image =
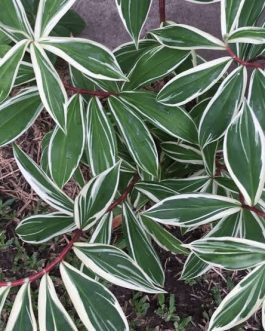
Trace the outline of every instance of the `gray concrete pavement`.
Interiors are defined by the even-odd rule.
[[[112,49],[124,42],[130,41],[130,38],[123,26],[117,12],[114,0],[77,0],[77,1],[74,7],[81,16],[85,19],[87,26],[83,33],[84,37],[97,41],[107,46]],[[220,34],[219,4],[201,5],[197,5],[181,0],[167,0],[167,19],[172,20],[178,23],[189,24],[213,34],[218,37]],[[159,26],[158,0],[153,0],[152,8],[145,29],[146,30]]]

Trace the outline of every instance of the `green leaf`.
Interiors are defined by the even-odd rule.
[[[258,241],[264,243],[265,235],[265,225],[263,219],[253,212],[246,209],[242,209],[240,213],[232,215],[218,222],[216,226],[207,234],[207,237],[236,237],[241,238]]]
[[[75,95],[69,100],[67,114],[67,118],[66,133],[58,127],[54,130],[50,140],[48,151],[49,167],[50,173],[54,181],[59,187],[63,187],[72,177],[78,166],[83,154],[85,142],[85,127],[83,109],[83,101],[81,96]]]
[[[113,166],[92,179],[86,184],[79,194],[75,201],[75,220],[77,227],[86,230],[92,226],[96,222],[104,215],[112,203],[116,193],[118,186],[119,182],[120,168],[120,161]]]
[[[140,36],[141,32],[147,18],[152,2],[152,0],[136,0],[132,1],[128,0],[115,0],[121,18],[124,25],[134,42],[137,47]]]
[[[238,238],[224,237],[209,237],[194,241],[186,247],[191,249],[197,256],[206,262],[214,266],[231,270],[240,270],[254,267],[263,263],[265,259],[265,244],[256,241]]]
[[[225,0],[221,1],[221,20],[222,34],[224,37],[236,28],[237,28],[239,18],[243,7],[246,1],[244,0],[234,0],[232,1],[228,0]]]
[[[141,116],[158,128],[162,130],[168,134],[176,138],[192,143],[197,143],[197,135],[198,135],[196,127],[192,119],[188,113],[184,109],[177,107],[171,107],[163,105],[157,102],[155,93],[144,91],[145,92],[138,91],[133,92],[122,92],[120,96],[122,100],[128,104],[136,112]]]
[[[35,87],[25,90],[13,97],[9,99],[0,105],[0,146],[6,145],[14,141],[24,133],[34,122],[40,113],[43,107],[38,93]]]
[[[188,193],[192,191],[194,192],[199,191],[204,188],[208,184],[209,180],[209,176],[194,176],[194,177],[179,179],[175,179],[163,180],[159,182],[147,181],[140,182],[136,184],[135,189],[137,190],[146,196],[151,200],[157,203],[158,202],[166,198],[170,197],[179,193]]]
[[[264,114],[265,100],[264,90],[265,88],[265,75],[263,71],[263,70],[258,69],[260,70],[254,70],[254,71],[251,77],[249,85],[249,91],[250,91],[248,99],[249,104],[256,116],[263,130],[263,131],[265,135],[265,112]]]
[[[0,315],[1,313],[3,308],[7,297],[10,290],[10,287],[4,287],[0,288]]]
[[[185,227],[196,226],[212,222],[240,211],[241,207],[240,203],[236,200],[226,197],[209,194],[203,194],[181,194],[164,199],[143,213],[143,215],[159,223]]]
[[[22,61],[18,70],[18,71],[14,85],[17,86],[23,85],[35,80],[35,75],[32,64],[24,61]]]
[[[259,200],[261,196],[265,181],[265,141],[263,131],[254,113],[247,103],[243,105],[242,109],[231,124],[226,133],[224,141],[224,157],[225,163],[230,175],[243,195],[247,204],[251,206],[256,204]]]
[[[72,216],[74,207],[73,201],[61,190],[60,190],[38,166],[33,160],[16,145],[14,145],[13,148],[14,156],[17,164],[21,172],[26,180],[35,192],[47,203],[51,206],[60,211],[68,215]]]
[[[59,127],[60,126],[64,131],[66,124],[66,111],[67,95],[65,89],[61,80],[58,74],[50,61],[48,57],[40,45],[31,43],[30,50],[33,67],[35,73],[36,79],[37,84],[41,99],[45,108],[49,113]]]
[[[34,35],[37,40],[41,37],[47,37],[56,25],[60,20],[72,6],[76,0],[40,0],[39,2],[37,15],[35,24],[35,28]]]
[[[239,26],[242,27],[251,26],[256,24],[262,13],[265,6],[265,4],[263,0],[259,0],[253,1],[245,0],[244,5],[239,18]]]
[[[71,66],[69,66],[70,76],[73,87],[74,86],[78,88],[90,90],[97,90],[99,89],[108,92],[113,92],[114,94],[118,94],[120,90],[118,84],[118,82],[114,81],[98,79],[92,78],[87,76],[81,72],[77,69]],[[88,102],[91,98],[92,97],[88,94],[82,96]]]
[[[123,90],[128,91],[136,89],[140,87],[151,83],[165,76],[167,76],[173,71],[188,57],[189,53],[185,51],[172,49],[159,45],[147,51],[140,57],[131,70],[128,75],[129,81],[123,85]]]
[[[190,280],[199,277],[207,272],[211,267],[206,263],[200,259],[193,253],[191,253],[185,262],[185,263],[182,270],[181,277],[182,280]]]
[[[74,252],[86,267],[90,269],[99,276],[116,285],[142,292],[151,293],[160,293],[162,290],[153,285],[152,282],[145,272],[140,268],[134,260],[121,250],[118,248],[113,246],[100,244],[94,244],[76,243],[74,246]]]
[[[222,137],[230,123],[233,118],[238,111],[242,103],[245,92],[247,80],[247,70],[243,67],[239,67],[231,72],[222,83],[218,89],[216,93],[207,106],[201,118],[199,126],[199,138],[200,144],[203,148],[210,143],[219,139]]]
[[[33,32],[27,17],[26,13],[20,0],[1,0],[0,23],[0,29],[15,41],[25,39],[25,38],[29,39],[33,37]]]
[[[30,285],[29,283],[25,283],[20,289],[17,294],[16,298],[13,304],[11,312],[6,326],[5,331],[37,331],[37,325],[34,314],[31,300]]]
[[[143,224],[145,228],[152,238],[159,246],[165,250],[172,252],[170,253],[181,254],[187,254],[188,250],[183,247],[182,245],[183,243],[163,227],[157,223],[152,221],[151,220],[144,217],[141,218]]]
[[[248,274],[225,298],[221,303],[213,315],[211,319],[209,327],[209,331],[228,330],[242,323],[251,317],[260,307],[265,296],[265,285],[264,281],[265,275],[265,266],[263,265],[258,267]]]
[[[246,43],[258,45],[263,44],[265,43],[265,28],[255,27],[243,27],[236,30],[229,35],[228,40],[229,43]]]
[[[158,202],[163,199],[171,196],[176,194],[177,193],[174,189],[169,188],[161,182],[158,183],[150,181],[151,182],[140,182],[136,184],[135,189],[143,194],[151,200],[155,202]]]
[[[0,103],[4,101],[9,95],[13,87],[18,71],[20,65],[26,49],[29,42],[26,40],[24,40],[19,42],[8,51],[3,58],[0,59],[0,73],[1,77],[0,86]]]
[[[128,149],[132,157],[138,166],[143,170],[152,175],[157,176],[158,170],[158,156],[156,148],[154,141],[145,124],[140,118],[133,113],[130,107],[119,98],[113,96],[108,99],[109,106],[124,140],[125,140]]]
[[[56,25],[53,31],[52,31],[55,35],[63,37],[68,37],[73,35],[76,36],[80,35],[83,30],[84,30],[86,26],[86,22],[83,19],[78,13],[73,10],[69,10],[62,18],[59,22],[57,26]]]
[[[114,131],[110,120],[105,112],[101,103],[98,98],[92,98],[88,105],[87,118],[86,130],[87,146],[87,150],[89,158],[89,163],[91,171],[94,176],[99,174],[112,166],[116,163],[117,156],[116,143],[116,139]]]
[[[38,301],[38,313],[39,325],[40,331],[54,330],[59,331],[78,331],[71,318],[63,306],[58,297],[56,293],[55,288],[52,281],[50,277],[46,273],[42,278],[40,283]]]
[[[136,48],[135,44],[132,42],[123,44],[117,48],[113,51],[116,58],[118,62],[124,73],[129,73],[129,71],[133,68],[135,64],[143,54],[152,49],[158,45],[157,41],[152,39],[144,39],[139,41],[138,48]]]
[[[54,37],[50,37],[40,41],[42,47],[52,53],[58,56],[80,71],[88,76],[96,79],[100,79],[118,81],[128,79],[123,74],[114,56],[110,50],[100,44],[90,40],[80,38]]]
[[[98,223],[89,241],[89,243],[93,244],[94,243],[106,244],[109,245],[111,241],[112,231],[113,218],[113,214],[114,213],[110,212],[105,215],[102,218]]]
[[[174,160],[178,162],[187,164],[187,163],[203,165],[203,161],[202,154],[200,150],[189,145],[171,141],[167,142],[165,142],[161,143],[161,147],[167,156]]]
[[[206,32],[191,26],[182,24],[173,24],[154,30],[152,30],[151,33],[160,43],[168,47],[173,48],[185,50],[198,49],[225,49],[225,44],[220,40]]]
[[[74,231],[75,225],[73,217],[62,214],[57,212],[58,213],[54,213],[43,215],[37,215],[31,216],[21,221],[17,227],[16,232],[20,239],[26,242],[33,244],[38,244],[49,241],[51,239],[60,235]]]
[[[219,141],[217,140],[207,145],[202,149],[201,150],[204,163],[204,166],[206,171],[210,176],[211,177],[215,177],[216,175],[216,155],[219,143]]]
[[[136,217],[129,205],[127,203],[123,205],[123,218],[124,216],[123,226],[126,236],[127,247],[130,253],[130,254],[137,263],[146,273],[154,283],[163,286],[165,279],[164,273],[158,256],[153,247],[140,220],[136,218]]]
[[[225,57],[215,60],[199,65],[194,68],[190,69],[179,74],[165,85],[158,95],[158,101],[164,104],[174,106],[172,105],[178,106],[183,105],[195,99],[210,89],[225,73],[228,69],[232,62],[231,57]]]
[[[73,267],[65,262],[60,265],[60,270],[63,281],[67,291],[80,318],[87,330],[104,331],[109,331],[111,327],[114,330],[129,331],[129,327],[125,316],[117,300],[109,290],[101,284]]]

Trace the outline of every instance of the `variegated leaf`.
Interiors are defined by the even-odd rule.
[[[222,0],[221,3],[221,20],[222,34],[224,37],[232,31],[238,27],[238,21],[243,7],[245,2],[247,1],[243,0],[232,0],[234,1],[228,0]]]
[[[72,216],[74,207],[73,201],[61,190],[56,186],[44,172],[43,170],[39,168],[37,164],[25,153],[17,146],[14,144],[13,149],[15,159],[20,170],[26,180],[35,192],[47,203],[51,206],[60,211],[68,215]]]
[[[20,65],[29,42],[28,40],[22,40],[16,44],[6,53],[4,57],[0,58],[0,74],[1,78],[0,83],[0,103],[4,101],[9,95],[14,85],[19,68]]]
[[[188,112],[183,109],[179,107],[171,107],[163,105],[157,102],[155,93],[147,91],[133,91],[129,92],[122,92],[120,96],[123,101],[129,105],[132,109],[134,111],[155,126],[171,136],[191,143],[196,144],[197,142],[197,135],[198,135],[196,127],[191,117]]]
[[[99,174],[112,166],[116,163],[117,156],[116,145],[116,139],[114,131],[110,120],[105,112],[101,103],[98,98],[92,98],[88,105],[87,116],[86,130],[87,146],[87,151],[89,159],[89,164],[93,175],[95,176]]]
[[[121,163],[119,162],[113,166],[92,179],[86,184],[77,197],[75,201],[75,221],[78,228],[85,230],[89,228],[95,224],[106,212],[110,206],[113,201],[119,184],[120,168]]]
[[[130,254],[140,267],[145,271],[152,281],[160,286],[164,284],[165,277],[159,258],[152,245],[140,220],[136,218],[136,217],[129,205],[127,203],[123,205],[123,215],[124,219],[123,226],[126,236],[127,246]]]
[[[129,331],[129,327],[125,316],[117,300],[108,289],[98,282],[87,276],[67,263],[63,262],[60,266],[60,270],[63,281],[67,291],[80,318],[85,327],[89,330],[102,331],[109,331],[110,329],[124,331]]]
[[[158,155],[155,143],[148,129],[143,121],[137,116],[133,113],[130,107],[119,98],[112,96],[108,100],[111,111],[117,123],[118,127],[122,134],[123,138],[132,157],[138,166],[143,170],[148,173],[152,175],[157,176],[158,172]]]
[[[231,57],[224,57],[219,59],[210,61],[206,63],[201,64],[193,68],[183,72],[179,74],[168,82],[162,89],[158,95],[158,101],[166,105],[177,106],[183,105],[195,99],[210,89],[225,73],[228,69],[232,62]]]
[[[93,244],[94,243],[106,244],[109,245],[111,241],[112,230],[113,220],[113,214],[114,213],[110,212],[105,215],[102,218],[97,225],[89,241],[89,243]]]
[[[31,43],[30,50],[33,67],[35,73],[36,79],[37,84],[41,99],[45,108],[49,113],[59,127],[63,130],[65,130],[66,124],[66,113],[67,95],[65,89],[61,80],[59,76],[48,57],[41,46],[35,42],[35,44]]]
[[[140,36],[141,32],[147,18],[152,2],[152,0],[136,0],[132,1],[128,0],[115,0],[119,13],[123,23],[131,37],[134,41],[137,47]]]
[[[233,118],[238,111],[244,98],[247,81],[247,72],[245,68],[239,67],[230,73],[222,83],[214,96],[208,104],[201,118],[199,126],[199,138],[200,144],[203,148],[210,143],[219,139],[222,137],[230,123]]]
[[[244,239],[240,238],[224,237],[207,237],[202,239],[194,241],[190,244],[184,246],[189,248],[200,258],[206,262],[214,266],[231,270],[240,270],[254,267],[261,264],[265,262],[265,244],[252,240]]]
[[[61,128],[57,127],[54,130],[49,143],[48,152],[49,171],[53,180],[59,187],[63,187],[72,177],[78,167],[83,154],[85,143],[85,128],[83,104],[82,96],[76,95],[69,100],[67,107],[67,117],[66,134]]]
[[[242,108],[242,109],[231,124],[226,133],[224,141],[224,157],[225,163],[230,175],[238,187],[248,205],[252,206],[258,203],[261,196],[265,181],[265,140],[263,131],[252,109],[245,103]]]
[[[177,226],[186,227],[196,226],[212,222],[214,221],[241,211],[241,204],[236,200],[226,197],[209,194],[203,194],[199,193],[197,194],[181,194],[164,199],[143,213],[143,215],[157,222],[164,224],[169,224]]]
[[[20,289],[17,294],[16,298],[13,304],[11,312],[6,326],[5,331],[37,331],[37,325],[34,314],[32,305],[30,287],[30,283],[25,283]]]
[[[225,44],[220,40],[206,32],[191,26],[183,24],[173,24],[151,31],[151,35],[155,37],[161,44],[171,48],[186,50],[197,49],[225,49]]]
[[[149,277],[139,265],[136,262],[120,249],[114,246],[99,244],[94,244],[76,243],[74,246],[74,251],[77,256],[85,266],[101,277],[114,284],[120,286],[138,291],[149,293],[156,293],[163,292],[161,289],[153,285]]]
[[[152,238],[159,246],[165,250],[172,252],[170,253],[181,254],[187,254],[188,250],[186,249],[182,246],[182,242],[163,227],[157,223],[151,220],[144,217],[141,217],[142,222],[145,228]]]
[[[35,25],[34,35],[37,40],[41,37],[47,37],[56,25],[76,1],[77,0],[40,0],[39,2],[37,15]]]
[[[40,113],[43,108],[37,89],[33,87],[25,90],[13,97],[7,100],[0,105],[0,146],[6,145],[14,141],[22,135],[34,122]]]
[[[100,44],[90,40],[79,38],[55,37],[51,37],[44,39],[46,38],[40,40],[41,46],[45,49],[60,57],[69,63],[69,64],[88,76],[97,79],[119,81],[128,80],[123,74],[114,56],[110,50]]]
[[[42,278],[40,283],[38,299],[38,315],[39,325],[40,331],[54,330],[59,331],[78,331],[78,330],[71,318],[63,306],[58,297],[56,293],[55,288],[52,281],[50,277],[46,274]]]
[[[242,323],[252,316],[260,307],[265,297],[265,266],[264,264],[256,268],[245,277],[225,298],[221,303],[213,315],[211,319],[209,327],[209,331],[229,330],[234,327]]]
[[[4,31],[7,35],[15,41],[25,39],[25,38],[29,39],[33,37],[33,32],[27,17],[25,10],[22,5],[21,0],[1,0],[0,23],[0,29]]]
[[[16,232],[22,241],[34,244],[38,244],[46,242],[55,237],[66,233],[71,232],[75,229],[75,225],[73,217],[65,215],[61,213],[50,213],[52,214],[41,215],[37,215],[31,216],[21,221],[17,227]]]

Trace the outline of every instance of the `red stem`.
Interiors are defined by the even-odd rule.
[[[159,9],[160,19],[160,23],[164,23],[166,20],[166,0],[159,0]]]
[[[242,207],[243,208],[251,211],[264,218],[265,218],[265,212],[262,211],[254,207],[249,206],[245,204],[245,201],[242,193],[240,193],[239,197]]]
[[[83,233],[83,231],[79,229],[74,232],[74,235],[72,239],[56,258],[53,261],[40,271],[29,276],[25,278],[18,279],[14,281],[4,281],[0,282],[0,287],[9,287],[20,286],[27,282],[31,283],[41,278],[42,276],[51,271],[60,263],[62,262],[67,255],[71,250],[74,244],[79,240]],[[107,212],[111,211],[117,206],[121,203],[124,202],[127,197],[132,190],[139,179],[138,175],[135,175],[132,180],[129,184],[124,192],[118,199],[114,201],[108,209]]]
[[[239,64],[248,68],[260,69],[264,69],[265,68],[265,64],[263,64],[255,62],[255,61],[259,60],[263,60],[260,58],[258,58],[247,61],[245,61],[241,59],[233,52],[231,48],[227,47],[226,49],[229,54],[235,62],[239,63]]]
[[[111,92],[99,91],[97,91],[84,89],[76,87],[75,87],[64,82],[64,87],[68,90],[78,94],[87,95],[96,96],[100,98],[107,98],[113,95],[115,96],[119,95]]]

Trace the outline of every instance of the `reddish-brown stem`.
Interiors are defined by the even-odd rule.
[[[53,261],[40,271],[29,276],[25,278],[18,279],[14,281],[4,281],[0,282],[0,287],[11,287],[20,286],[27,282],[31,283],[39,279],[44,275],[48,273],[54,269],[58,264],[62,262],[67,255],[71,250],[73,246],[81,237],[84,231],[80,230],[76,230],[74,233],[72,240],[69,242],[61,252]],[[127,197],[132,190],[139,179],[138,175],[135,175],[132,180],[129,184],[124,192],[118,199],[114,201],[108,209],[107,212],[111,211],[120,204],[125,201]]]
[[[265,67],[265,62],[264,64],[256,62],[256,61],[261,59],[258,59],[258,58],[247,61],[245,61],[241,59],[233,52],[231,48],[227,47],[226,49],[229,54],[235,62],[239,63],[239,64],[248,68],[260,69],[264,69]]]
[[[252,207],[248,205],[245,204],[245,201],[242,193],[240,193],[239,197],[242,207],[243,208],[249,210],[262,217],[265,218],[265,212],[262,211],[254,207]]]
[[[160,19],[160,23],[164,23],[166,20],[166,0],[159,0],[159,9]]]
[[[64,87],[68,90],[78,94],[94,96],[96,96],[100,98],[107,98],[113,95],[116,96],[118,95],[112,92],[98,91],[84,89],[76,87],[73,86],[65,82],[64,83]]]

